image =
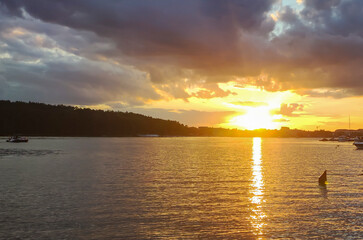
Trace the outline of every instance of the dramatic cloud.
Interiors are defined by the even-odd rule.
[[[254,58],[258,59],[264,56],[262,43],[274,26],[274,22],[269,18],[267,13],[275,1],[268,0],[248,1],[214,1],[193,0],[181,1],[143,1],[84,1],[12,1],[2,0],[2,12],[15,23],[7,28],[19,27],[50,36],[58,45],[62,43],[62,49],[73,54],[95,61],[104,59],[121,64],[129,65],[146,74],[153,84],[159,89],[168,93],[177,98],[185,98],[189,96],[185,91],[189,84],[202,84],[206,82],[216,83],[230,80],[232,76],[240,74],[254,75],[259,73],[259,66],[255,66]],[[225,96],[231,92],[213,89],[207,89],[199,93],[194,93],[193,96],[205,98]],[[68,41],[62,34],[54,35],[59,31],[50,30],[46,23],[59,30],[61,26],[67,27],[60,32],[69,31],[74,32],[79,38],[70,37]],[[86,47],[90,42],[94,46]]]
[[[89,58],[77,53],[87,48],[92,49],[87,53],[92,56],[96,51],[91,48],[102,49],[112,48],[112,44],[99,38],[91,33],[80,33],[65,27],[52,24],[36,22],[32,19],[20,19],[6,18],[2,16],[0,26],[0,62],[0,97],[4,99],[30,101],[38,101],[50,103],[81,104],[95,104],[110,101],[121,101],[131,105],[139,105],[150,99],[160,99],[160,95],[156,93],[146,73],[136,69],[132,66]]]
[[[232,80],[239,84],[252,84],[270,91],[290,90],[312,96],[332,96],[338,98],[363,94],[363,50],[363,0],[311,0],[299,1],[303,6],[301,12],[289,6],[279,7],[273,20],[270,11],[275,11],[279,1],[271,0],[164,0],[156,1],[140,0],[106,1],[88,0],[56,0],[52,1],[0,0],[0,87],[0,97],[5,98],[76,104],[94,104],[119,101],[123,104],[136,105],[163,98],[180,98],[186,100],[190,97],[206,98],[226,97],[234,92],[220,89],[218,84]],[[199,91],[187,91],[194,87]]]
[[[304,105],[302,104],[292,103],[290,104],[281,104],[280,112],[279,110],[277,113],[278,114],[280,114],[284,116],[300,116],[300,114],[293,113],[296,111],[303,111]]]
[[[281,20],[284,24],[286,30],[272,40],[274,46],[284,57],[284,61],[280,62],[281,66],[277,71],[268,71],[270,77],[278,81],[281,89],[316,89],[321,92],[319,89],[327,89],[326,93],[332,93],[332,96],[337,97],[336,92],[345,93],[340,95],[340,97],[363,94],[363,69],[360,67],[363,63],[363,32],[361,26],[363,22],[363,1],[357,0],[332,0],[326,1],[310,0],[306,0],[304,9],[299,13],[294,12],[291,8],[287,7],[281,12]]]

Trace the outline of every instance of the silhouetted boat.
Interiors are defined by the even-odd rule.
[[[161,137],[157,134],[139,134],[138,137]]]
[[[353,145],[354,145],[358,148],[356,149],[363,149],[363,137],[359,137],[355,138]]]
[[[6,140],[8,142],[12,142],[16,143],[23,142],[28,142],[28,138],[26,137],[20,136],[14,135],[16,136],[13,136]]]
[[[339,142],[343,142],[354,141],[354,139],[347,136],[340,136],[338,139]]]

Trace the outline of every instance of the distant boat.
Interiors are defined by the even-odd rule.
[[[326,138],[322,138],[324,139],[320,139],[319,141],[330,141]]]
[[[28,138],[26,137],[20,136],[14,135],[16,136],[11,136],[10,138],[5,141],[9,142],[13,142],[15,143],[24,142],[28,142]]]
[[[363,137],[359,137],[355,138],[353,145],[354,145],[358,148],[356,149],[363,149]]]
[[[139,134],[138,137],[161,137],[157,134]]]
[[[339,142],[343,142],[354,141],[354,139],[347,136],[340,136],[338,139]]]

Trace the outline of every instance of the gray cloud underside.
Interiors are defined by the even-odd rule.
[[[160,97],[150,85],[153,85],[177,98],[185,98],[189,96],[184,90],[187,86],[198,84],[208,90],[193,95],[201,98],[222,97],[233,93],[217,90],[215,83],[228,81],[237,77],[271,91],[293,89],[303,94],[318,94],[312,90],[319,88],[328,88],[324,96],[343,97],[363,94],[363,50],[363,0],[306,0],[304,9],[299,13],[288,7],[283,7],[279,23],[283,30],[279,33],[274,32],[276,25],[269,16],[269,12],[277,1],[269,0],[229,0],[225,1],[211,0],[172,0],[164,1],[128,0],[120,1],[72,0],[52,1],[0,0],[2,12],[0,27],[5,30],[14,27],[20,27],[45,36],[50,40],[34,48],[35,43],[25,41],[21,47],[16,46],[16,38],[6,39],[3,35],[0,41],[7,45],[0,46],[2,51],[6,50],[12,56],[0,65],[1,76],[0,83],[9,89],[3,94],[16,96],[20,94],[32,96],[44,96],[44,100],[65,101],[76,103],[97,103],[119,100],[133,104]],[[69,62],[63,55],[55,58],[48,52],[43,53],[45,48],[54,49],[54,46],[81,59],[76,63]],[[24,66],[24,62],[40,59],[42,65]],[[46,95],[51,87],[56,88],[57,94]],[[99,59],[109,59],[106,64]],[[19,72],[10,74],[8,69]]]
[[[305,9],[298,15],[289,8],[285,9],[281,17],[287,28],[285,32],[272,40],[275,47],[285,57],[285,61],[278,70],[280,72],[275,71],[275,75],[280,81],[281,85],[287,88],[313,89],[316,88],[330,88],[330,90],[325,91],[325,95],[329,95],[338,98],[348,96],[363,94],[363,69],[360,67],[363,62],[363,31],[361,27],[363,22],[363,1],[357,0],[329,0],[325,1],[313,0],[305,0]],[[304,93],[314,92],[308,90]]]
[[[117,64],[110,62],[96,60],[97,49],[111,49],[113,44],[89,32],[79,32],[62,26],[40,22],[28,21],[21,19],[7,18],[0,15],[0,99],[31,101],[37,101],[51,103],[77,104],[84,105],[98,104],[111,101],[121,101],[131,105],[143,105],[146,100],[153,99],[161,99],[152,87],[151,81],[147,77],[147,73],[128,65]]]

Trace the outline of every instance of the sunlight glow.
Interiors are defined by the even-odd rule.
[[[267,107],[251,107],[247,109],[247,113],[243,115],[241,115],[234,117],[229,121],[229,125],[234,126],[239,128],[243,128],[249,130],[262,129],[260,128],[269,129],[276,129],[280,127],[280,123],[273,121],[277,118],[270,114],[270,109]]]

